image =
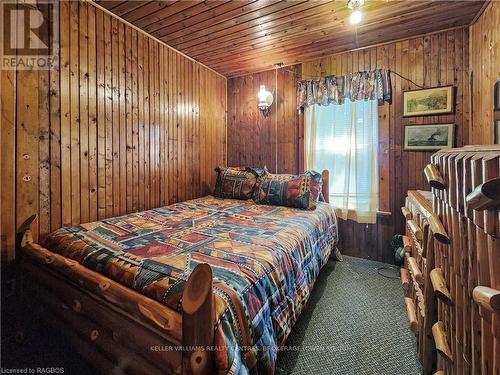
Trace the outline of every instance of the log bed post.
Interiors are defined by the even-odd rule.
[[[17,312],[15,326],[15,337],[18,342],[24,341],[25,335],[30,326],[31,320],[30,314],[26,309],[22,308],[23,304],[24,290],[24,284],[22,268],[23,259],[23,255],[21,251],[26,242],[32,235],[37,218],[37,214],[33,214],[20,225],[16,232],[15,247],[15,259],[14,263],[15,271],[16,304]]]
[[[24,246],[25,236],[29,230],[31,234],[34,230],[34,228],[33,228],[37,218],[37,214],[34,214],[25,220],[17,230],[16,233],[16,259],[20,254],[20,249]]]
[[[329,171],[325,169],[326,170],[323,170],[321,174],[322,184],[322,192],[323,198],[326,203],[329,203]]]
[[[182,375],[203,375],[214,374],[214,353],[213,349],[214,341],[214,296],[212,292],[212,270],[208,264],[199,264],[190,275],[184,290],[182,298],[182,344],[183,348],[182,361]]]

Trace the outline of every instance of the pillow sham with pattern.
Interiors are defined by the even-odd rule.
[[[262,177],[264,175],[269,173],[269,172],[266,165],[263,166],[265,167],[251,167],[246,169],[249,170],[250,170],[257,174],[258,178]]]
[[[243,200],[252,198],[254,189],[259,175],[250,168],[240,167],[223,167],[219,166],[214,169],[218,173],[215,187],[214,196],[221,198],[237,199],[241,199]]]
[[[260,177],[255,188],[254,201],[259,204],[264,204],[280,206],[284,206],[312,210],[316,208],[316,203],[321,192],[322,184],[321,174],[314,171],[308,171],[300,175],[272,174],[268,173]]]

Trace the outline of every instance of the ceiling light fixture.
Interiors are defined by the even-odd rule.
[[[360,10],[361,6],[364,4],[364,0],[348,0],[347,4],[349,9],[353,10],[352,11],[350,18],[350,23],[354,25],[356,25],[360,23],[362,19],[362,14]]]

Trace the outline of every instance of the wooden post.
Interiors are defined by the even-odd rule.
[[[33,215],[23,222],[16,232],[16,252],[19,252],[22,247],[24,246],[24,242],[25,234],[29,231],[33,232],[34,230],[34,226],[36,222],[37,216],[38,215],[34,214]],[[16,259],[18,255],[19,254],[16,254]]]
[[[329,203],[329,171],[325,169],[326,170],[323,170],[321,174],[322,182],[322,192],[323,198],[326,203]]]
[[[24,341],[26,331],[29,330],[30,324],[32,320],[27,309],[23,308],[24,292],[24,284],[22,267],[23,263],[23,255],[21,250],[26,241],[26,235],[33,231],[37,220],[37,215],[35,213],[23,222],[16,232],[15,253],[15,261],[14,266],[16,271],[15,273],[16,281],[15,285],[16,291],[16,306],[17,310],[15,326],[15,336],[17,341],[20,342]]]
[[[213,360],[214,354],[211,348],[214,344],[214,297],[212,291],[212,272],[209,264],[199,264],[192,272],[186,284],[182,298],[182,342],[183,348],[182,375],[207,375],[215,373]]]

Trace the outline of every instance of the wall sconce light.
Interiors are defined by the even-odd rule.
[[[260,89],[257,96],[259,100],[258,107],[258,108],[262,113],[266,118],[270,113],[270,108],[273,102],[273,97],[272,93],[266,90],[265,85],[260,85]]]
[[[361,22],[362,18],[362,14],[360,10],[361,6],[364,4],[364,0],[348,0],[347,4],[349,9],[353,10],[352,11],[350,18],[350,23],[354,25],[358,24]]]

